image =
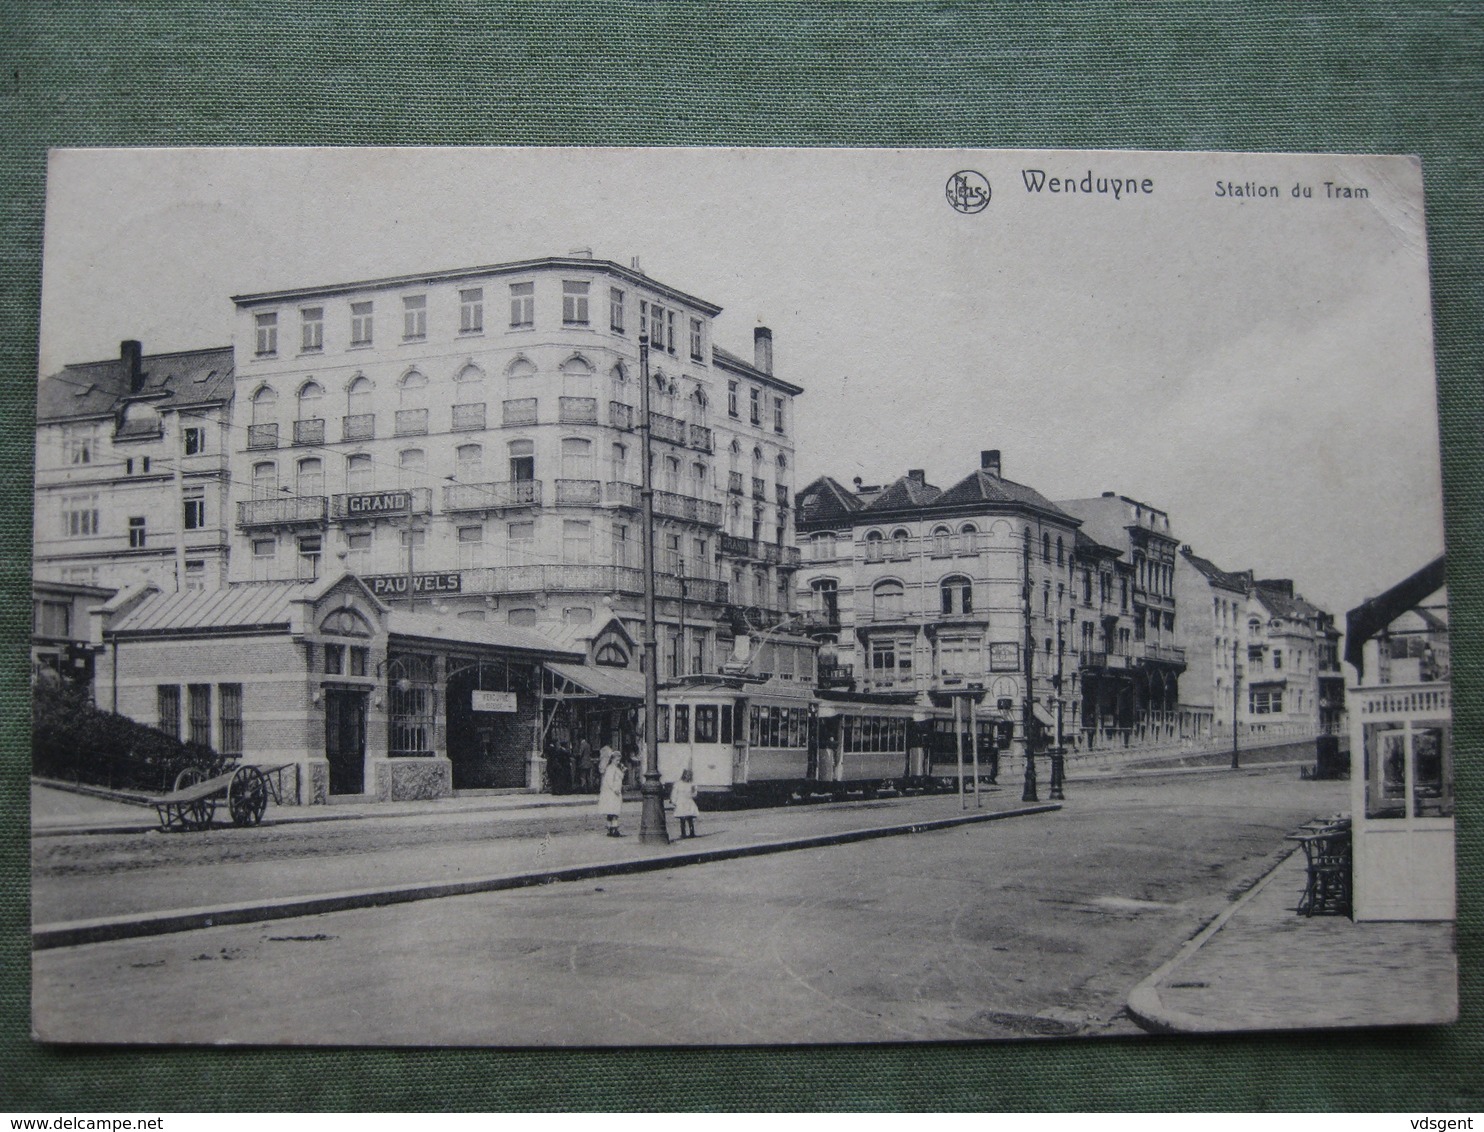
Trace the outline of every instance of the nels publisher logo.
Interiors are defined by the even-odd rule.
[[[986,177],[974,170],[961,170],[950,176],[945,185],[945,195],[950,206],[960,213],[973,214],[982,211],[991,200],[991,187]]]

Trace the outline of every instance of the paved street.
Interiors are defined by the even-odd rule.
[[[1307,818],[1343,808],[1346,784],[1300,782],[1292,767],[1079,785],[1062,811],[917,835],[620,877],[37,952],[34,958],[35,1023],[39,1034],[56,1040],[452,1044],[743,1043],[938,1040],[1135,1032],[1122,1010],[1128,992],[1253,880],[1268,871],[1286,832]],[[274,860],[250,863],[265,878],[337,855],[374,875],[399,858],[462,860],[480,845],[457,821],[430,822],[326,823],[317,832],[349,839],[336,855],[311,839]],[[702,830],[745,821],[830,823],[850,807],[808,808],[763,814],[703,816]],[[574,845],[597,857],[612,844],[590,832],[539,833],[521,828],[528,845]],[[37,865],[57,878],[87,876],[87,853],[63,839],[70,852]],[[877,803],[882,824],[929,804],[958,812],[952,799]],[[149,870],[133,867],[93,875],[121,892],[139,889]],[[170,839],[171,853],[208,853],[212,836]],[[177,877],[211,872],[205,861],[172,869]],[[367,855],[351,848],[362,835],[380,847]],[[581,815],[547,816],[541,822],[583,821]]]

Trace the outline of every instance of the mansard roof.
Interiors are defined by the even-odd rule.
[[[1311,620],[1324,613],[1321,609],[1287,589],[1258,582],[1252,592],[1273,615],[1298,620]]]
[[[919,479],[904,475],[892,483],[865,505],[864,511],[873,512],[901,511],[923,508],[937,501],[942,494],[940,489]]]
[[[961,506],[969,504],[989,503],[1015,505],[1032,508],[1061,518],[1074,518],[1031,487],[1000,477],[984,469],[978,469],[940,495],[936,501],[938,506]]]
[[[50,424],[112,416],[125,401],[137,398],[151,399],[162,410],[173,411],[227,402],[233,391],[233,349],[229,346],[142,356],[143,383],[139,392],[131,392],[124,361],[118,357],[103,361],[69,364],[58,373],[43,379],[38,387],[37,424]]]
[[[822,475],[799,492],[797,497],[798,519],[803,523],[846,521],[853,514],[861,510],[863,505],[849,490],[830,477]]]

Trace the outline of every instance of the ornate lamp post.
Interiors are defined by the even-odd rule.
[[[659,768],[657,742],[658,704],[657,700],[658,670],[656,627],[653,490],[651,461],[652,453],[649,371],[649,341],[647,333],[641,331],[639,342],[640,361],[641,469],[642,560],[644,584],[644,631],[643,638],[645,693],[645,762],[642,786],[640,841],[647,844],[668,844],[662,783]]]

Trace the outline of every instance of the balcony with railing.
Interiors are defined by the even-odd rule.
[[[426,435],[428,431],[428,409],[408,409],[396,411],[394,421],[394,432],[396,436],[405,436]]]
[[[428,515],[432,509],[432,488],[421,487],[408,489],[395,489],[382,492],[355,492],[331,495],[330,500],[329,517],[334,520],[382,518],[406,515],[408,505],[414,515]]]
[[[297,420],[293,424],[293,442],[295,446],[310,445],[322,445],[325,441],[325,419],[314,418]]]
[[[791,507],[792,499],[791,493],[789,487],[783,484],[777,484],[775,487],[775,494],[777,506],[787,509]]]
[[[451,431],[480,431],[486,428],[487,413],[485,403],[468,403],[452,405]]]
[[[242,529],[283,526],[316,525],[324,522],[327,514],[327,498],[323,496],[282,495],[275,497],[242,501],[238,502],[238,527]]]
[[[689,424],[689,431],[690,447],[708,453],[713,452],[713,437],[712,430],[708,427],[696,424]]]
[[[356,441],[373,439],[375,435],[375,413],[370,413],[345,415],[342,419],[342,440],[347,441]]]
[[[729,471],[728,490],[729,494],[743,495],[745,490],[744,485],[744,478],[742,473],[738,471]]]
[[[628,431],[633,429],[635,412],[632,406],[621,402],[609,401],[609,426],[623,430]]]
[[[462,571],[462,589],[464,593],[491,594],[581,592],[639,594],[643,593],[643,573],[640,569],[622,566],[565,564],[561,565],[530,565],[476,568]],[[727,583],[712,579],[686,578],[685,595],[687,601],[723,604],[727,601]],[[679,600],[681,590],[680,579],[670,574],[656,574],[656,595],[661,598]]]
[[[679,419],[655,412],[650,412],[651,433],[654,438],[667,441],[684,447],[687,442],[686,424]]]
[[[1347,693],[1347,707],[1353,712],[1369,720],[1378,721],[1383,718],[1398,719],[1448,719],[1451,713],[1451,690],[1448,681],[1441,681],[1351,688]]]
[[[653,507],[655,516],[681,519],[712,526],[720,526],[722,522],[722,509],[720,504],[668,491],[655,490],[653,494]],[[610,505],[638,510],[642,505],[640,486],[622,482],[610,481],[605,486],[603,500]]]
[[[542,501],[542,483],[538,480],[514,480],[469,484],[449,484],[443,488],[443,510],[451,512],[492,511],[526,508],[540,506]]]
[[[755,476],[751,478],[752,496],[753,500],[765,500],[767,495],[766,490],[766,483],[764,479]]]
[[[505,400],[502,404],[502,416],[503,424],[507,426],[518,425],[531,425],[537,423],[538,398],[523,398],[521,399]]]
[[[247,433],[247,448],[252,449],[270,449],[278,447],[278,424],[265,424],[249,425]]]
[[[597,480],[575,479],[556,479],[555,484],[555,505],[560,506],[589,506],[601,504],[602,499],[602,483]]]
[[[1185,650],[1179,647],[1161,644],[1146,642],[1144,646],[1144,660],[1152,662],[1184,666],[1186,662]]]
[[[597,398],[561,396],[559,400],[559,423],[596,424],[598,420],[598,403]]]

